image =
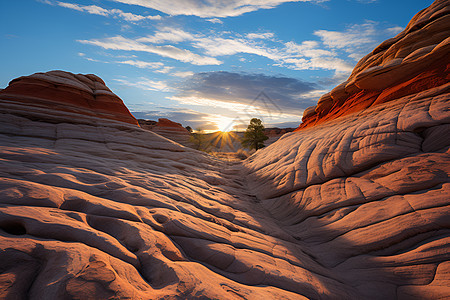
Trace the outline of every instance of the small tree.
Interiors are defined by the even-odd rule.
[[[207,136],[203,131],[203,130],[198,128],[197,130],[196,128],[196,132],[192,133],[189,140],[192,144],[194,149],[207,152],[210,148],[211,144]]]
[[[190,126],[186,126],[185,129],[189,131],[191,134],[193,131],[193,130]]]
[[[264,141],[268,139],[264,132],[264,127],[260,119],[256,118],[252,118],[244,134],[244,136],[241,143],[243,147],[256,150],[260,149],[264,147]]]

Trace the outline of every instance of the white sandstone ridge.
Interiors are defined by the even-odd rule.
[[[288,134],[242,163],[226,163],[204,153],[182,146],[159,135],[136,126],[119,105],[117,111],[108,111],[101,107],[90,108],[77,103],[76,92],[65,84],[56,94],[30,94],[28,88],[37,85],[22,78],[24,93],[14,81],[0,95],[0,299],[7,299],[368,299],[450,299],[450,293],[450,93],[450,83],[439,84],[345,116]],[[90,89],[78,101],[97,101]],[[64,74],[82,81],[92,76]]]
[[[1,100],[0,137],[0,236],[1,298],[111,298],[159,299],[168,298],[275,299],[327,298],[350,299],[445,298],[449,296],[449,148],[450,143],[445,134],[449,131],[448,87],[389,102],[371,110],[317,127],[286,135],[276,143],[257,153],[243,166],[226,164],[203,153],[184,147],[134,125],[56,110],[37,108]]]

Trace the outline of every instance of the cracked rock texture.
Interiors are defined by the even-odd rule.
[[[30,96],[19,89],[19,79],[0,93],[0,299],[387,299],[450,299],[450,98],[448,82],[423,89],[286,135],[241,163],[228,163],[171,141],[159,135],[136,126],[121,101],[106,109],[82,106],[90,92],[81,85],[78,99],[75,86],[80,82],[102,82],[96,76],[48,72],[37,77],[65,77],[63,85],[72,87],[66,99],[59,94],[47,93],[51,87],[33,93],[34,99],[48,99],[56,105],[32,104]],[[430,7],[438,12],[425,11],[415,22],[426,25],[429,19],[439,20],[442,0]]]

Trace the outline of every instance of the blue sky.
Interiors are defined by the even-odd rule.
[[[357,61],[384,40],[399,33],[417,12],[431,4],[430,0],[309,0],[295,1],[273,0],[90,0],[1,0],[0,5],[0,54],[3,59],[0,74],[0,88],[5,88],[11,79],[24,75],[58,69],[78,73],[93,73],[104,79],[110,89],[121,97],[135,117],[155,120],[163,116],[189,126],[206,130],[228,129],[247,123],[252,116],[262,118],[266,126],[295,127],[300,123],[303,110],[316,103],[320,95],[346,80]]]

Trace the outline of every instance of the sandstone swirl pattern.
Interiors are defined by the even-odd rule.
[[[449,71],[450,67],[450,0],[435,0],[431,6],[421,11],[413,17],[406,28],[396,36],[385,41],[358,62],[349,78],[319,99],[317,106],[310,107],[303,112],[303,123],[299,128],[305,128],[380,104],[422,91],[440,86],[450,81]]]
[[[241,164],[230,164],[178,144],[135,125],[132,117],[114,96],[98,100],[115,103],[113,111],[97,106],[94,87],[80,87],[81,103],[88,97],[90,107],[77,104],[75,85],[101,81],[92,75],[76,75],[58,71],[20,79],[35,95],[26,94],[16,87],[0,91],[0,299],[292,299],[450,299],[450,100],[450,84],[439,77],[433,87],[424,86],[421,90],[287,135]],[[69,90],[68,104],[47,91],[54,88]],[[46,87],[40,95],[34,87],[35,83]],[[55,88],[55,76],[66,78]],[[442,8],[442,0],[430,9]]]

